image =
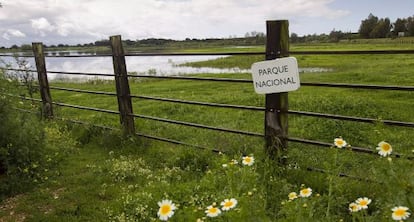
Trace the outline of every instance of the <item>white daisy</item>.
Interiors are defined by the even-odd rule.
[[[392,218],[397,221],[406,220],[410,215],[409,211],[408,213],[409,208],[403,206],[400,206],[392,208]]]
[[[392,152],[392,146],[388,143],[383,141],[379,143],[377,148],[375,149],[378,150],[378,154],[384,157],[385,157],[391,154]]]
[[[254,162],[254,157],[252,156],[245,156],[241,159],[243,159],[242,162],[243,165],[252,166]]]
[[[223,211],[227,211],[235,207],[236,207],[237,203],[238,203],[236,199],[232,198],[230,199],[225,199],[225,200],[221,202],[222,209]]]
[[[361,210],[360,206],[354,202],[352,203],[350,203],[349,206],[349,211],[352,212],[359,212],[357,211]]]
[[[173,204],[171,200],[163,200],[160,202],[158,202],[158,206],[160,207],[157,214],[160,220],[165,221],[166,221],[171,217],[174,215],[174,210],[176,210],[177,209],[175,205],[176,204]]]
[[[346,146],[347,144],[347,142],[340,137],[339,138],[335,138],[334,141],[334,145],[338,148],[342,148]]]
[[[288,196],[289,200],[293,200],[297,198],[298,198],[297,193],[296,192],[292,192],[288,194]]]
[[[218,208],[212,205],[208,206],[206,211],[205,212],[208,217],[216,217],[221,214],[221,210]]]
[[[303,188],[305,189],[301,189],[300,192],[299,196],[302,197],[307,197],[311,196],[312,192],[312,189],[310,188]]]
[[[354,202],[362,209],[367,209],[369,204],[370,204],[372,200],[366,197],[362,197],[364,198],[359,198]]]

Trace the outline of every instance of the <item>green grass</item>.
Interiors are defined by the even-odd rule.
[[[33,191],[2,202],[12,201],[13,207],[0,213],[0,219],[12,221],[22,215],[29,221],[120,221],[128,216],[131,221],[153,221],[157,216],[157,202],[163,199],[170,199],[179,206],[171,221],[194,221],[205,216],[204,209],[215,202],[219,204],[223,199],[234,197],[239,201],[237,208],[213,219],[217,221],[340,221],[390,221],[392,206],[402,205],[414,210],[413,177],[413,160],[392,157],[392,161],[378,156],[296,143],[289,143],[287,166],[281,167],[265,155],[262,138],[257,138],[175,125],[140,119],[135,120],[137,131],[221,150],[225,153],[221,155],[202,150],[139,138],[124,138],[118,134],[89,127],[69,126],[72,137],[79,141],[76,152],[69,153],[49,181],[41,184]],[[303,86],[297,91],[289,93],[289,105],[291,110],[296,110],[401,121],[414,122],[414,92],[311,87]],[[414,79],[411,72],[414,65],[414,55],[344,55],[332,56],[320,55],[298,56],[299,67],[322,67],[332,69],[328,72],[301,74],[301,82],[324,82],[414,86]],[[414,129],[291,115],[289,119],[289,136],[318,140],[332,144],[334,138],[341,136],[351,145],[375,149],[378,143],[384,140],[392,144],[394,151],[412,157]],[[264,107],[264,96],[255,94],[251,84],[176,80],[140,80],[130,82],[131,94],[220,103],[235,104]],[[133,99],[134,113],[202,124],[261,133],[263,132],[263,112],[247,111],[168,103],[139,99]],[[116,98],[52,90],[53,101],[113,110],[117,110]],[[68,119],[77,119],[101,125],[119,127],[119,116],[71,109],[62,107],[55,110],[56,116]],[[190,64],[196,66],[249,68],[253,62],[264,60],[259,56],[233,56],[217,60]],[[112,92],[116,89],[112,81],[97,84],[56,82],[50,84],[57,86]],[[358,45],[343,43],[291,47],[298,50],[335,49],[370,49],[369,44],[362,43]],[[366,196],[374,200],[367,211],[350,215],[348,211],[348,204],[358,198]],[[293,191],[298,192],[303,187],[312,187],[314,194],[309,198],[300,198],[292,202],[287,201],[287,194]],[[240,164],[242,156],[253,154],[256,160],[253,167],[229,164],[235,158]],[[197,76],[251,79],[250,73],[238,74],[201,74]],[[307,166],[328,170],[328,174],[306,171]],[[362,179],[341,178],[336,176],[339,171]],[[395,48],[393,43],[374,43],[384,48]],[[221,164],[228,164],[226,169]]]

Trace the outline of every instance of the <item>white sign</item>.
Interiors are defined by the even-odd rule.
[[[284,92],[293,91],[298,89],[300,85],[298,66],[296,58],[292,57],[286,57],[273,60],[270,60],[254,63],[251,67],[253,82],[256,93],[260,94],[264,94]]]

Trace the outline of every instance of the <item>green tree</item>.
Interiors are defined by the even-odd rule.
[[[344,33],[341,31],[336,31],[335,29],[331,31],[329,35],[329,41],[332,42],[338,42],[345,37],[345,33]]]
[[[408,17],[407,20],[407,31],[409,36],[414,36],[414,17]]]
[[[404,32],[404,33],[408,31],[407,28],[407,19],[402,19],[398,18],[393,24],[393,32],[397,37],[398,33],[403,32]]]
[[[299,38],[298,34],[295,33],[291,33],[290,37],[290,41],[293,43],[295,43],[299,42]]]
[[[370,38],[370,34],[374,29],[378,22],[378,17],[375,16],[371,13],[370,13],[367,19],[361,21],[361,24],[359,28],[359,33],[362,38]]]
[[[372,38],[384,38],[389,36],[391,29],[391,23],[389,18],[384,18],[386,19],[380,19],[375,26],[373,30],[369,33],[369,37]]]
[[[20,47],[21,50],[26,51],[32,50],[32,46],[29,44],[22,44]]]

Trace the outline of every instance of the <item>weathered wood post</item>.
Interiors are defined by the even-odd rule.
[[[50,92],[47,75],[46,65],[45,61],[45,57],[42,43],[32,43],[32,49],[34,54],[37,72],[38,74],[38,79],[40,90],[41,97],[42,101],[42,116],[45,118],[49,119],[53,118],[53,114],[52,99]]]
[[[288,132],[288,95],[287,91],[282,93],[278,93],[266,94],[265,103],[266,110],[265,111],[265,129],[266,151],[271,158],[278,159],[281,164],[285,163],[286,157],[283,151],[286,151],[288,144],[287,140]],[[278,58],[289,56],[289,25],[287,20],[278,20],[276,21],[267,21],[266,24],[267,33],[266,48],[266,60],[272,60]]]
[[[130,134],[134,134],[135,132],[134,119],[133,114],[132,103],[130,95],[130,89],[128,80],[124,50],[122,45],[121,36],[117,35],[118,36],[111,36],[110,40],[112,51],[113,65],[115,77],[117,96],[119,112],[120,112],[120,121],[123,127],[125,133]]]

